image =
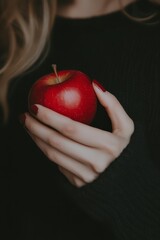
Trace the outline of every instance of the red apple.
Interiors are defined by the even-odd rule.
[[[50,73],[43,76],[34,83],[31,88],[28,97],[28,106],[30,111],[31,105],[36,104],[40,104],[46,107],[66,116],[74,120],[78,121],[82,123],[89,124],[91,123],[95,115],[97,107],[97,98],[93,88],[91,79],[84,73],[78,70],[68,70],[56,71],[56,65],[53,65],[54,73]]]

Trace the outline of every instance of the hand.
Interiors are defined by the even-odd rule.
[[[131,136],[134,130],[134,125],[132,120],[127,114],[117,99],[111,93],[102,91],[99,85],[93,84],[94,89],[100,102],[104,107],[111,120],[112,126],[112,132],[109,132],[86,125],[72,120],[40,105],[34,105],[32,109],[34,112],[32,115],[28,113],[25,114],[25,126],[29,134],[37,145],[49,159],[58,165],[59,169],[72,184],[78,187],[80,187],[95,180],[121,153],[128,144]]]

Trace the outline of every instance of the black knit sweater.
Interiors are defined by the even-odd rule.
[[[57,17],[50,41],[51,46],[46,59],[41,65],[14,81],[9,91],[10,111],[10,117],[7,126],[2,128],[1,132],[2,142],[2,160],[1,177],[5,180],[3,208],[7,205],[9,211],[8,220],[4,217],[2,222],[7,224],[14,240],[61,240],[65,239],[84,240],[92,239],[103,240],[160,240],[160,159],[159,155],[160,142],[159,138],[160,132],[160,24],[139,23],[128,18],[119,11],[110,14],[86,19],[68,19],[61,17]],[[27,98],[30,87],[39,77],[52,71],[52,63],[57,63],[58,70],[67,69],[75,69],[83,71],[93,79],[97,79],[105,88],[117,97],[135,124],[135,131],[129,144],[119,157],[93,182],[79,189],[71,185],[57,169],[55,165],[49,161],[33,142],[18,121],[18,114],[27,111]],[[97,113],[92,125],[98,128],[111,131],[110,120],[102,107],[98,105]],[[135,10],[135,4],[129,6],[130,11]],[[143,10],[148,6],[143,3]]]

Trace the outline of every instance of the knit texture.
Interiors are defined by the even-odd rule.
[[[86,240],[90,239],[129,240],[160,240],[160,163],[159,152],[160,142],[159,138],[160,132],[160,47],[160,23],[154,24],[150,22],[144,23],[135,22],[118,11],[110,14],[86,19],[70,19],[57,16],[50,40],[50,48],[47,57],[43,63],[17,79],[11,84],[9,93],[10,111],[10,117],[7,126],[1,131],[2,147],[2,170],[1,177],[9,179],[8,197],[6,202],[9,213],[8,226],[16,240],[60,240],[67,239]],[[117,159],[93,182],[79,189],[71,185],[64,176],[60,173],[55,165],[49,161],[33,142],[18,121],[19,114],[28,110],[27,100],[30,87],[39,77],[52,71],[52,63],[57,63],[58,70],[67,69],[76,69],[84,72],[101,83],[106,89],[116,96],[135,124],[135,131],[128,145]],[[99,104],[92,126],[108,131],[112,130],[110,120],[102,106]],[[150,4],[150,8],[143,0],[143,13],[147,14],[154,6]],[[132,13],[136,12],[136,4],[131,4],[128,9]]]

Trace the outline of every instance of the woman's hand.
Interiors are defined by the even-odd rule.
[[[32,106],[33,114],[25,113],[25,126],[29,134],[37,145],[49,159],[58,165],[59,169],[72,184],[78,187],[80,187],[95,180],[120,154],[127,145],[134,130],[134,123],[126,113],[117,99],[110,93],[106,91],[104,92],[100,86],[96,84],[93,84],[94,89],[99,100],[104,107],[111,120],[112,126],[112,132],[108,132],[74,121],[69,118],[59,114],[40,105],[36,105]]]

